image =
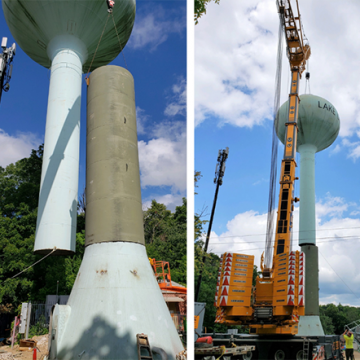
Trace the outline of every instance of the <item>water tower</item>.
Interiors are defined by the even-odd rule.
[[[51,70],[36,237],[35,252],[42,255],[52,253],[61,255],[72,254],[75,250],[79,160],[80,114],[82,74],[92,69],[88,91],[87,133],[87,200],[85,253],[67,305],[55,305],[50,326],[50,359],[109,359],[130,360],[145,357],[151,348],[153,359],[174,359],[183,347],[148,260],[144,244],[137,141],[134,84],[131,74],[125,69],[106,65],[116,57],[129,39],[135,16],[135,0],[118,0],[111,14],[108,10],[107,2],[103,0],[46,0],[38,1],[2,0],[3,11],[10,30],[20,47],[35,61]],[[148,335],[149,345],[144,339],[143,334]]]
[[[135,0],[118,1],[112,13],[107,12],[108,7],[104,0],[50,0],[38,1],[2,0],[2,6],[4,15],[10,30],[17,43],[28,56],[41,65],[51,69],[50,85],[47,110],[43,160],[34,253],[45,254],[56,248],[56,255],[71,253],[75,251],[79,163],[80,116],[82,73],[107,64],[117,57],[120,51],[119,41],[122,49],[126,45],[131,33],[135,17]],[[114,27],[115,22],[119,38]],[[102,35],[101,44],[97,46]]]
[[[318,249],[316,245],[315,189],[315,153],[324,150],[334,142],[338,135],[340,128],[340,122],[337,110],[330,102],[320,97],[313,95],[301,95],[299,107],[298,118],[297,150],[300,154],[300,202],[299,225],[299,244],[306,257],[305,268],[305,316],[300,318],[298,334],[306,336],[313,335],[324,335],[319,316],[319,306]],[[285,129],[285,123],[288,118],[289,109],[288,101],[281,106],[278,113],[277,134],[280,140],[284,143]]]

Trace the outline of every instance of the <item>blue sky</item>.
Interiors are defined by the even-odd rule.
[[[127,67],[134,77],[137,114],[139,150],[143,207],[148,206],[153,198],[173,209],[182,203],[181,198],[186,195],[186,104],[186,0],[166,1],[138,1],[135,23],[131,37],[124,50]],[[3,94],[0,106],[0,145],[2,152],[0,163],[3,167],[24,157],[29,157],[32,148],[37,149],[44,139],[45,123],[50,71],[31,60],[18,46],[14,62],[13,72],[9,92]],[[79,194],[83,192],[85,186],[86,132],[86,86],[84,81],[82,89]],[[0,7],[0,37],[8,37],[8,47],[14,42]],[[126,67],[121,53],[120,54],[111,64]]]
[[[274,96],[276,63],[278,19],[275,0],[244,1],[228,0],[218,4],[211,3],[195,30],[195,168],[203,174],[195,199],[195,211],[209,217],[215,190],[213,180],[218,150],[230,147],[223,184],[220,188],[209,248],[217,254],[229,251],[255,255],[255,264],[259,265],[261,254],[264,248],[268,197],[272,132],[271,123]],[[316,207],[317,243],[319,247],[320,291],[320,303],[324,304],[332,302],[360,306],[360,265],[357,257],[360,252],[360,192],[358,184],[360,161],[360,100],[358,80],[360,76],[358,65],[360,39],[351,36],[357,25],[360,14],[360,4],[352,1],[337,2],[302,0],[299,4],[305,33],[309,40],[312,52],[309,63],[311,93],[325,98],[335,106],[339,113],[341,125],[340,134],[332,146],[316,155]],[[287,57],[283,54],[281,104],[288,99],[290,72]],[[297,240],[298,222],[298,206],[294,214],[294,239]],[[300,94],[305,92],[305,81],[301,80]],[[283,154],[283,146],[279,144],[279,161]],[[299,198],[299,183],[294,193]]]

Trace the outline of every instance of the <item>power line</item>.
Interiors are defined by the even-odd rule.
[[[312,231],[321,232],[319,231],[324,231],[343,230],[347,230],[356,229],[360,229],[360,227],[349,227],[347,228],[333,228],[325,229],[307,230],[303,230],[291,231],[294,233],[307,232]],[[256,234],[252,234],[236,235],[223,236],[219,236],[219,238],[225,238],[238,237],[242,237],[261,236],[266,236],[266,233],[260,233]]]
[[[349,239],[356,240],[360,240],[360,237],[358,236],[352,235],[354,236],[340,236],[334,237],[336,236],[326,237],[316,238],[316,240],[329,239],[334,239],[335,237],[335,240],[321,241],[319,241],[319,243],[337,241],[341,241],[342,239],[346,239],[351,240]],[[229,242],[213,243],[210,245],[215,246],[226,244],[250,244],[255,243],[264,242],[264,240],[254,240],[256,241],[236,242]]]
[[[340,276],[333,268],[327,260],[325,256],[321,253],[320,248],[319,251],[324,260],[326,261],[329,266],[333,271],[339,278],[350,291],[357,299],[360,299],[358,295],[353,292],[353,291]],[[265,247],[261,247],[263,248],[256,248],[248,249],[236,250],[239,251],[244,251],[261,250],[265,250]],[[222,254],[222,252],[214,252],[214,254]]]
[[[336,272],[332,267],[325,257],[320,251],[319,249],[319,251],[321,255],[333,271],[345,285],[356,298],[359,299],[358,295],[356,295],[353,291],[345,282]]]

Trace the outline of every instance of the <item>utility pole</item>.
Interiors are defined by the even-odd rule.
[[[12,61],[16,51],[16,44],[14,43],[11,47],[7,48],[7,38],[3,36],[1,43],[2,52],[0,55],[0,103],[1,101],[2,93],[3,89],[6,93],[10,88],[9,81],[10,81],[12,73]]]
[[[214,216],[217,199],[219,188],[223,182],[223,178],[225,171],[225,163],[229,153],[229,149],[227,146],[225,150],[219,150],[215,172],[214,182],[216,185],[216,189],[212,209],[209,224],[208,230],[205,243],[203,260],[200,266],[200,272],[197,283],[195,293],[195,302],[199,301],[198,300],[201,285],[202,277],[202,273],[205,265],[206,257],[211,230]]]

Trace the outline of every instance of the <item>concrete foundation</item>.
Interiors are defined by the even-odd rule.
[[[299,320],[298,329],[298,336],[321,336],[325,335],[320,321],[320,317],[318,316],[301,316]]]
[[[67,305],[56,305],[53,315],[50,333],[52,334],[50,359],[57,359],[70,360],[76,359],[87,360],[108,360],[112,359],[125,360],[133,360],[138,358],[136,339],[136,334],[148,334],[151,349],[158,348],[165,352],[168,360],[175,360],[176,354],[183,350],[181,342],[148,260],[144,245],[128,242],[106,242],[86,247],[85,254]],[[154,355],[154,359],[163,360],[160,354],[161,350],[155,350],[159,353]]]

